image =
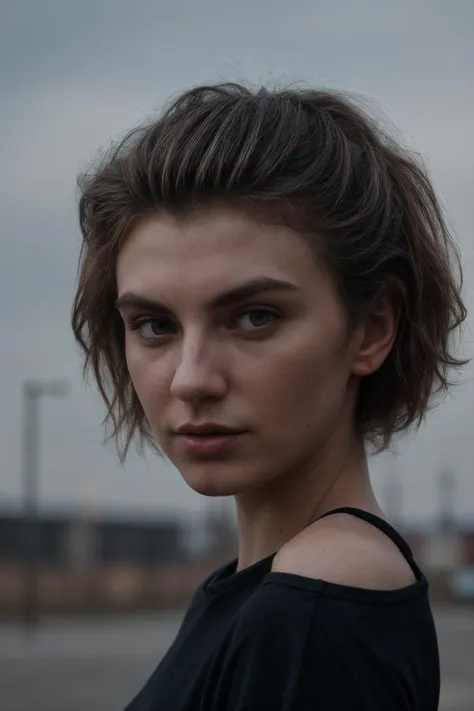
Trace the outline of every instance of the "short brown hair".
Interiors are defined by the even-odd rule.
[[[107,408],[106,422],[110,420],[122,460],[135,433],[154,444],[153,436],[130,379],[125,359],[124,327],[114,305],[117,296],[115,266],[118,252],[134,225],[145,216],[162,210],[182,215],[217,204],[240,206],[262,221],[276,220],[303,232],[333,272],[349,317],[356,318],[385,298],[396,298],[400,316],[397,335],[392,351],[380,369],[361,380],[355,421],[358,431],[381,450],[388,445],[393,434],[421,421],[433,395],[449,387],[449,369],[464,364],[451,350],[451,335],[467,314],[460,295],[461,275],[459,257],[426,171],[418,159],[391,139],[351,98],[335,92],[297,89],[257,90],[231,83],[193,88],[176,99],[158,119],[130,131],[118,146],[113,147],[94,171],[80,177],[80,224],[83,237],[78,286],[71,317],[74,334],[85,354],[84,370],[91,368]]]

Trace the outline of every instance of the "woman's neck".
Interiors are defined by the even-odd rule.
[[[382,513],[372,489],[364,446],[355,442],[344,452],[336,451],[329,453],[296,472],[287,472],[261,489],[240,494],[235,497],[239,532],[239,552],[238,571],[243,569],[275,552],[325,512],[343,506],[351,506],[365,509],[377,514]]]

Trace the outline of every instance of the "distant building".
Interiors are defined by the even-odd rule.
[[[162,563],[172,561],[183,561],[187,555],[182,528],[178,520],[159,520],[152,522],[145,522],[139,519],[105,516],[98,519],[78,519],[65,514],[41,515],[36,524],[36,546],[38,561],[46,564],[66,565],[79,559],[86,563],[100,564],[121,562],[125,563],[142,564]],[[18,514],[0,514],[0,561],[17,561],[21,559],[25,550],[24,537],[25,526],[22,517]]]
[[[236,554],[235,530],[224,514],[143,519],[139,516],[105,514],[101,516],[86,514],[72,516],[66,513],[42,514],[34,526],[34,550],[28,547],[30,530],[20,513],[0,512],[0,617],[25,615],[26,608],[34,598],[35,609],[43,614],[106,611],[127,611],[170,608],[185,609],[199,583],[214,569]]]

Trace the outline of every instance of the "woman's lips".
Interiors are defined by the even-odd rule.
[[[232,450],[245,434],[245,432],[237,433],[221,433],[217,432],[208,434],[200,435],[188,433],[177,435],[178,440],[187,454],[199,457],[213,457],[225,454]]]

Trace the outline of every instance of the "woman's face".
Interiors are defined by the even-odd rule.
[[[135,227],[119,256],[117,266],[118,306],[126,326],[126,359],[134,388],[161,448],[192,488],[205,495],[232,495],[269,483],[281,475],[314,466],[336,431],[351,421],[356,391],[354,372],[355,345],[347,341],[347,326],[335,285],[323,265],[319,264],[303,238],[289,228],[259,225],[239,212],[223,208],[190,216],[185,221],[162,215],[150,218]],[[201,424],[231,428],[235,433],[219,436],[176,433],[180,427],[198,428]]]

